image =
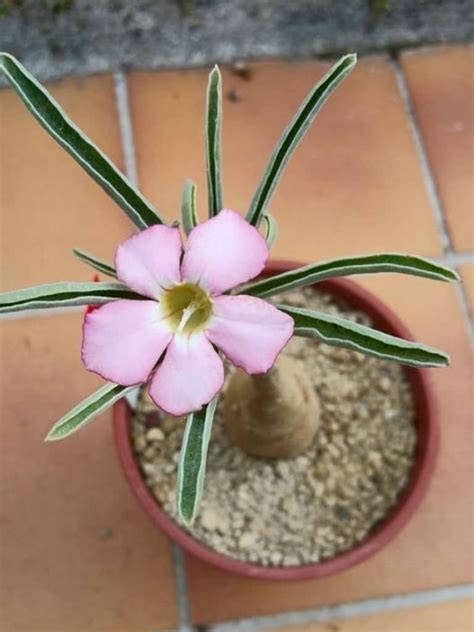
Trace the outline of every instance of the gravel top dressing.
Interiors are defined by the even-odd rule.
[[[238,559],[267,566],[293,566],[328,559],[357,545],[390,511],[409,480],[414,458],[416,435],[413,423],[413,405],[411,389],[400,365],[361,355],[349,350],[331,347],[311,339],[293,338],[284,352],[301,362],[310,376],[321,403],[320,426],[311,448],[295,459],[274,461],[250,457],[231,444],[218,406],[208,453],[207,472],[201,508],[191,532],[194,537],[219,552]],[[176,478],[184,421],[162,415],[143,390],[138,410],[133,419],[133,442],[145,479],[158,501],[171,516],[176,519]],[[292,305],[339,315],[366,325],[372,325],[369,317],[335,302],[334,297],[307,288],[286,293],[274,299]]]

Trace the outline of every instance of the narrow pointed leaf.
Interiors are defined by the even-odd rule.
[[[208,184],[209,208],[209,216],[212,217],[218,214],[222,210],[223,206],[222,174],[221,165],[221,137],[222,115],[222,84],[220,71],[216,65],[209,75],[207,94],[206,137],[207,178]]]
[[[279,309],[292,317],[295,323],[295,335],[314,338],[333,346],[344,347],[366,354],[412,366],[423,367],[441,367],[449,365],[449,356],[441,351],[423,344],[411,342],[332,315],[278,304]]]
[[[141,193],[135,189],[127,179],[112,162],[69,118],[49,93],[36,80],[17,59],[6,53],[0,53],[0,66],[10,83],[31,113],[46,130],[86,171],[116,202],[125,212],[139,229],[143,229],[151,225],[164,223],[157,211]]]
[[[197,214],[196,197],[197,186],[190,180],[186,180],[183,190],[181,207],[183,228],[187,236],[199,223]]]
[[[76,248],[72,250],[76,256],[83,262],[89,265],[93,268],[102,273],[111,277],[117,278],[117,274],[115,268],[110,264],[102,260],[87,252]]]
[[[311,91],[280,139],[271,156],[265,172],[254,196],[246,219],[254,226],[258,226],[263,218],[272,195],[289,159],[323,105],[334,90],[350,72],[356,63],[356,54],[351,54],[341,58]]]
[[[45,439],[45,441],[55,441],[63,439],[75,432],[87,424],[96,416],[103,412],[124,396],[135,388],[135,386],[123,386],[112,383],[108,383],[102,387],[81,402],[59,420],[51,429]]]
[[[312,264],[258,281],[242,288],[241,293],[262,297],[270,296],[283,291],[313,284],[325,279],[352,275],[387,272],[392,273],[401,273],[448,282],[460,280],[458,274],[451,269],[420,257],[395,253],[383,253],[338,259]]]
[[[218,398],[217,397],[201,410],[188,416],[183,441],[178,472],[178,494],[178,514],[183,522],[188,525],[192,524],[197,513],[203,489],[208,448],[214,416]]]
[[[263,218],[265,225],[265,237],[269,248],[271,248],[275,242],[277,238],[278,234],[278,225],[275,218],[271,214],[266,213]]]
[[[144,297],[129,290],[126,286],[119,283],[85,282],[61,282],[26,288],[0,294],[0,313],[9,313],[33,309],[50,309],[63,307],[87,305],[97,305],[124,298],[129,299],[142,300]]]

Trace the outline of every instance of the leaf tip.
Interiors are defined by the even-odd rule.
[[[178,508],[178,514],[179,518],[183,524],[187,527],[191,527],[193,525],[195,517],[195,512],[190,512],[186,509],[179,505]]]
[[[47,434],[44,439],[44,443],[48,443],[60,440],[62,437],[57,435],[55,428],[54,426]]]
[[[451,358],[449,355],[445,354],[443,355],[442,366],[445,367],[449,367],[451,364]]]
[[[462,280],[460,275],[455,268],[444,266],[439,266],[441,273],[440,279],[447,282],[458,282]]]
[[[358,60],[357,53],[349,53],[343,57],[341,61],[342,61],[346,68],[346,70],[352,69],[356,64]]]
[[[434,368],[445,368],[450,366],[451,362],[451,357],[443,351],[436,349],[432,350],[435,352],[437,356],[435,360],[434,356],[430,366]]]
[[[216,79],[218,83],[219,82],[221,81],[221,74],[219,66],[216,63],[209,74],[209,79]]]
[[[20,63],[15,56],[5,51],[0,51],[0,69],[4,71],[7,76],[9,72],[8,65],[10,63],[16,66]]]

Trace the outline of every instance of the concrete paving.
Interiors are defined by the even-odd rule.
[[[149,68],[192,67],[218,62],[227,63],[237,60],[274,57],[287,58],[307,58],[347,51],[370,52],[433,43],[468,41],[474,35],[473,6],[470,0],[353,0],[346,2],[330,0],[21,0],[3,0],[0,4],[4,14],[0,19],[0,48],[16,55],[42,80],[53,79],[72,74],[88,74],[120,68]]]

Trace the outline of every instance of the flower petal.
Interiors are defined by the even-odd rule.
[[[160,307],[157,302],[122,299],[102,306],[85,316],[83,328],[82,359],[87,369],[96,373],[108,380],[127,386],[141,383],[147,380],[151,371],[159,359],[172,338],[172,334],[161,319]]]
[[[196,334],[189,337],[182,335],[175,335],[168,348],[162,363],[157,369],[150,386],[150,395],[157,405],[165,411],[176,416],[183,415],[198,410],[210,401],[223,386],[224,378],[224,370],[222,361],[217,353],[204,334]]]
[[[157,225],[146,229],[134,235],[119,246],[116,253],[115,262],[118,279],[135,291],[151,298],[157,298],[164,288],[167,288],[180,281],[180,260],[182,252],[181,237],[178,229],[161,225]]]
[[[191,231],[186,247],[181,269],[183,280],[198,283],[214,295],[218,295],[257,276],[263,269],[268,258],[269,250],[264,238],[260,234],[257,229],[244,220],[239,214],[231,210],[224,209],[216,216],[200,224]]]
[[[272,367],[279,353],[285,346],[293,334],[294,326],[293,319],[262,299],[243,295],[237,296],[221,296],[214,299],[213,315],[211,323],[206,332],[208,339],[220,348],[229,360],[249,373],[264,373]]]

